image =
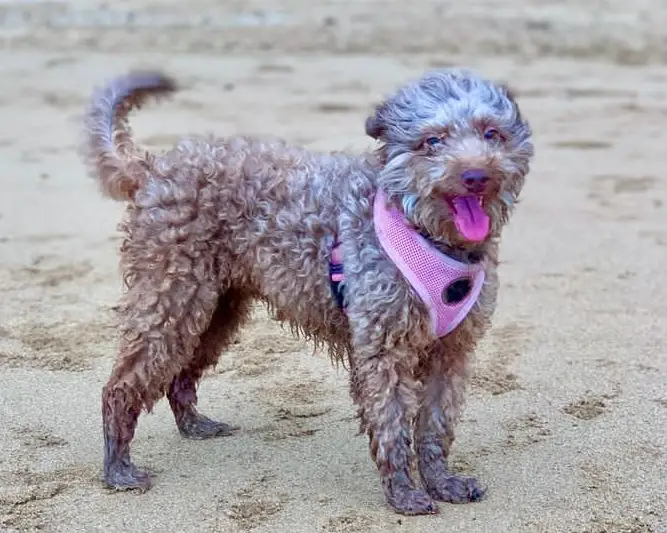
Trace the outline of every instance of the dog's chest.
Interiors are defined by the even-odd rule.
[[[374,226],[377,239],[388,258],[397,269],[427,310],[432,334],[437,337],[444,337],[453,331],[469,314],[479,299],[485,280],[485,264],[483,260],[464,262],[443,253],[408,224],[398,211],[386,208],[386,198],[378,192],[374,207]],[[345,278],[343,260],[340,244],[335,242],[332,250],[329,273],[332,292],[339,306],[345,310]]]

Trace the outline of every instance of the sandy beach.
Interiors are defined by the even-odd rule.
[[[667,284],[663,283],[667,241],[667,179],[664,175],[667,116],[667,12],[656,2],[541,0],[446,2],[261,0],[127,1],[105,4],[73,2],[0,2],[0,191],[0,532],[52,532],[455,533],[667,533]],[[435,66],[467,65],[512,86],[535,132],[536,157],[517,211],[502,237],[499,304],[492,329],[478,349],[466,407],[451,458],[454,470],[475,475],[489,487],[485,501],[463,506],[441,504],[438,516],[402,517],[388,510],[364,436],[358,436],[345,370],[332,366],[326,355],[289,336],[258,307],[249,326],[201,385],[199,406],[206,415],[243,427],[234,437],[194,442],[180,438],[166,401],[140,419],[132,458],[154,474],[154,487],[145,494],[111,492],[101,484],[102,446],[100,395],[115,356],[114,308],[122,289],[117,263],[122,205],[102,197],[78,158],[83,108],[94,86],[134,67],[168,68],[185,86],[173,100],[145,108],[132,119],[137,140],[154,150],[164,149],[182,134],[268,134],[315,149],[359,151],[373,147],[362,126],[371,106],[397,86]]]

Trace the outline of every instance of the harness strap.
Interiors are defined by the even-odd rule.
[[[331,258],[329,262],[329,274],[331,290],[338,305],[344,312],[346,311],[345,300],[344,269],[342,259],[342,254],[340,248],[340,243],[336,240],[333,244],[331,254]]]

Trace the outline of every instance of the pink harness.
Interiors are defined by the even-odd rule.
[[[460,262],[440,252],[414,229],[396,208],[388,208],[386,194],[378,189],[374,204],[374,227],[382,247],[425,304],[429,313],[432,333],[438,337],[442,337],[453,331],[465,318],[477,301],[485,279],[484,266],[482,262],[470,264]],[[332,254],[331,269],[331,280],[336,298],[342,303],[339,284],[343,282],[342,261],[337,246]]]

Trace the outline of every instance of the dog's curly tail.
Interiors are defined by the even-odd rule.
[[[152,157],[149,153],[139,151],[131,138],[131,131],[126,118],[132,109],[139,108],[150,98],[164,97],[176,91],[177,86],[174,80],[165,74],[155,71],[136,71],[111,80],[106,86],[95,90],[85,114],[84,123],[86,136],[83,149],[83,157],[89,169],[90,175],[98,180],[105,195],[117,200],[130,200],[145,181],[150,170]]]

